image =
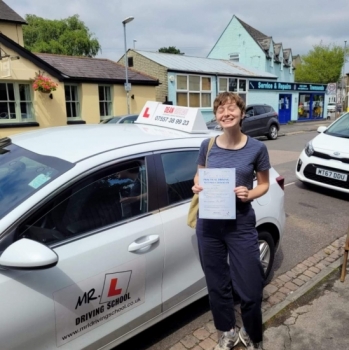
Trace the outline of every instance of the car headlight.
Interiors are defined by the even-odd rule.
[[[314,149],[311,141],[310,141],[306,144],[305,151],[306,155],[309,157],[313,155],[314,151]]]

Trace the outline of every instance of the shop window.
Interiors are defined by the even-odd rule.
[[[76,85],[65,85],[65,92],[66,108],[66,112],[68,120],[72,120],[80,119],[81,115],[80,114],[80,104],[78,92],[78,86]]]
[[[324,105],[324,94],[299,94],[298,117],[298,119],[302,120],[311,119],[318,119],[323,118],[323,113],[324,113],[323,109]]]
[[[177,97],[177,105],[180,106],[203,108],[210,108],[212,105],[211,99],[212,93],[212,86],[211,77],[206,77],[195,75],[177,75],[176,80],[177,91],[176,95]]]
[[[100,119],[102,120],[112,116],[112,99],[111,97],[112,95],[110,86],[100,86],[98,87],[99,93],[99,101]]]
[[[223,92],[227,91],[237,93],[245,102],[246,104],[247,98],[247,83],[246,79],[230,78],[220,77],[219,80],[219,92]]]
[[[19,122],[34,121],[33,105],[32,98],[31,89],[29,84],[9,83],[0,83],[0,123],[2,124]]]

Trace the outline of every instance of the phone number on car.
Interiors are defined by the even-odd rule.
[[[166,117],[160,116],[156,116],[155,119],[161,122],[168,123],[173,123],[179,125],[185,125],[183,126],[189,125],[189,120],[186,120],[178,118]]]

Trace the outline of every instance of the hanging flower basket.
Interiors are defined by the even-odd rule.
[[[44,76],[43,74],[39,73],[34,80],[32,85],[34,90],[37,91],[48,94],[57,89],[58,85],[58,84],[53,81],[53,80],[49,78]]]

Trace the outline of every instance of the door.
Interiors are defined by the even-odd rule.
[[[161,289],[164,253],[163,232],[160,215],[156,208],[155,183],[156,185],[153,157],[139,158],[106,168],[87,176],[56,196],[19,225],[15,234],[15,239],[29,238],[50,246],[58,254],[59,262],[55,267],[40,271],[7,271],[0,274],[0,297],[3,314],[8,316],[0,318],[0,331],[1,347],[5,349],[96,349],[111,342],[119,337],[160,314],[161,310]]]
[[[200,262],[195,231],[186,225],[190,201],[193,195],[192,189],[193,181],[197,168],[196,162],[198,155],[198,149],[190,149],[188,150],[181,150],[167,151],[157,155],[156,161],[159,184],[159,193],[163,194],[160,200],[161,211],[160,211],[164,229],[165,251],[165,258],[162,293],[163,297],[163,310],[164,312],[204,289],[206,285]]]
[[[291,120],[291,107],[292,95],[290,94],[280,94],[279,97],[279,120],[280,124],[287,124],[287,122]]]

